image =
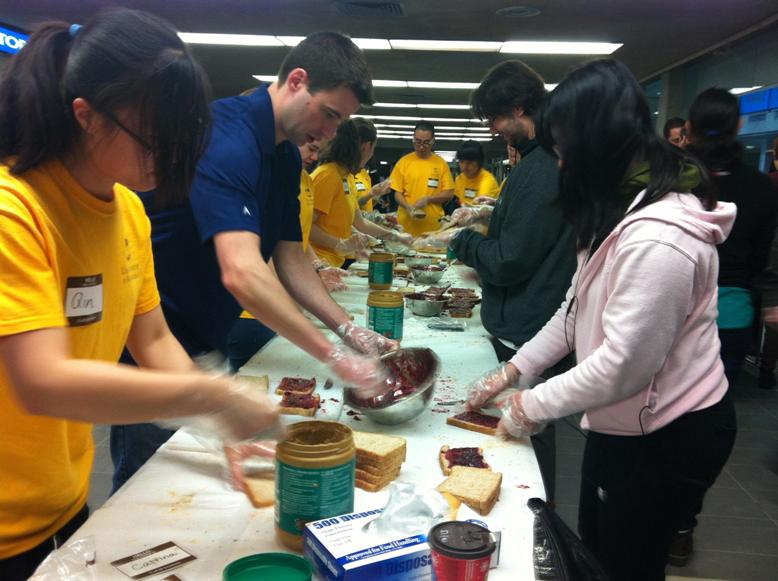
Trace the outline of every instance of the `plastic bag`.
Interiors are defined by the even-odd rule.
[[[93,581],[97,579],[94,565],[96,558],[96,551],[94,537],[89,536],[69,543],[65,546],[50,553],[38,568],[29,581]]]
[[[419,534],[424,534],[436,524],[448,520],[450,509],[449,505],[440,493],[431,489],[425,489],[418,493],[416,485],[402,482],[393,482],[391,486],[389,499],[380,516],[365,525],[368,533],[377,535],[389,539],[397,539]]]

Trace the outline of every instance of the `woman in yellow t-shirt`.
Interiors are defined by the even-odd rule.
[[[7,63],[0,78],[0,327],[0,580],[13,581],[27,579],[50,550],[63,542],[89,516],[86,503],[94,451],[91,422],[117,424],[208,414],[208,425],[227,441],[235,441],[278,421],[267,397],[199,372],[169,330],[159,305],[150,240],[150,226],[140,200],[129,188],[144,191],[157,187],[158,197],[169,202],[185,197],[204,143],[209,118],[204,76],[173,28],[158,17],[139,11],[119,10],[101,13],[82,27],[61,22],[44,23],[33,32],[26,47]],[[144,370],[116,364],[125,345]]]
[[[461,206],[468,206],[476,203],[476,199],[485,197],[495,199],[499,196],[500,187],[492,173],[483,168],[484,158],[484,150],[478,141],[468,140],[462,143],[458,149],[456,155],[459,167],[461,173],[456,177],[454,185],[455,194],[459,200]]]
[[[321,164],[312,174],[314,189],[314,214],[310,237],[311,244],[319,258],[331,266],[341,267],[349,255],[365,251],[373,238],[396,240],[410,245],[411,237],[364,220],[358,209],[357,196],[353,173],[366,164],[373,154],[377,140],[377,131],[370,121],[358,118],[345,121],[340,125],[334,138],[322,151]]]
[[[354,176],[359,206],[364,212],[372,212],[374,209],[374,200],[377,200],[391,191],[391,184],[389,180],[385,180],[374,186],[372,184],[372,180],[366,167],[362,167]]]

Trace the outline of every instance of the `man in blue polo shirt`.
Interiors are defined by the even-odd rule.
[[[352,323],[348,314],[332,300],[302,249],[298,199],[301,163],[297,145],[333,137],[339,124],[365,103],[372,103],[372,84],[363,54],[346,35],[325,32],[311,35],[291,50],[280,67],[277,81],[269,86],[262,86],[249,95],[223,99],[212,103],[213,127],[208,147],[200,161],[188,201],[181,206],[160,210],[151,195],[143,196],[151,221],[156,274],[164,313],[172,331],[199,366],[225,371],[227,335],[243,309],[317,359],[327,363],[334,374],[351,386],[373,388],[381,376],[376,355],[397,347],[397,343]],[[112,427],[111,441],[115,490],[140,467],[172,433],[148,424]],[[335,346],[300,311],[298,303],[337,333],[351,349]],[[272,257],[276,275],[267,264]]]

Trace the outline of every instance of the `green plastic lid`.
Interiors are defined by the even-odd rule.
[[[312,581],[312,568],[306,560],[296,555],[288,553],[261,553],[241,558],[227,565],[223,572],[223,581],[256,581],[260,580],[287,581]]]

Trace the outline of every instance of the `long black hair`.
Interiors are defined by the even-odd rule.
[[[557,149],[563,159],[560,174],[559,202],[566,218],[577,229],[579,249],[601,242],[623,217],[632,200],[623,194],[621,186],[627,174],[638,162],[649,162],[650,179],[644,196],[632,212],[659,200],[673,189],[688,163],[699,167],[702,183],[694,190],[708,210],[715,206],[715,197],[705,170],[694,158],[660,138],[654,129],[647,100],[633,75],[623,63],[612,59],[603,59],[590,62],[571,72],[551,93],[539,116],[537,133],[540,143],[548,150]]]
[[[738,99],[725,89],[713,87],[706,90],[699,94],[692,103],[689,114],[690,140],[687,149],[701,160],[709,170],[715,171],[723,169],[731,163],[742,160],[742,146],[737,140],[740,116]]]
[[[345,121],[339,125],[335,137],[323,149],[319,157],[321,163],[335,162],[345,167],[351,173],[357,173],[361,168],[361,144],[366,143],[375,143],[377,139],[377,130],[371,121],[361,118],[354,118]]]
[[[207,81],[203,72],[170,24],[155,16],[141,11],[115,9],[102,12],[81,27],[58,21],[47,22],[37,26],[25,47],[6,66],[0,78],[0,158],[17,175],[55,157],[62,156],[76,144],[81,131],[72,111],[72,100],[84,98],[93,109],[115,122],[119,109],[130,109],[138,114],[140,123],[138,133],[154,155],[157,199],[163,206],[179,202],[186,197],[194,175],[197,161],[205,146],[210,122]]]

